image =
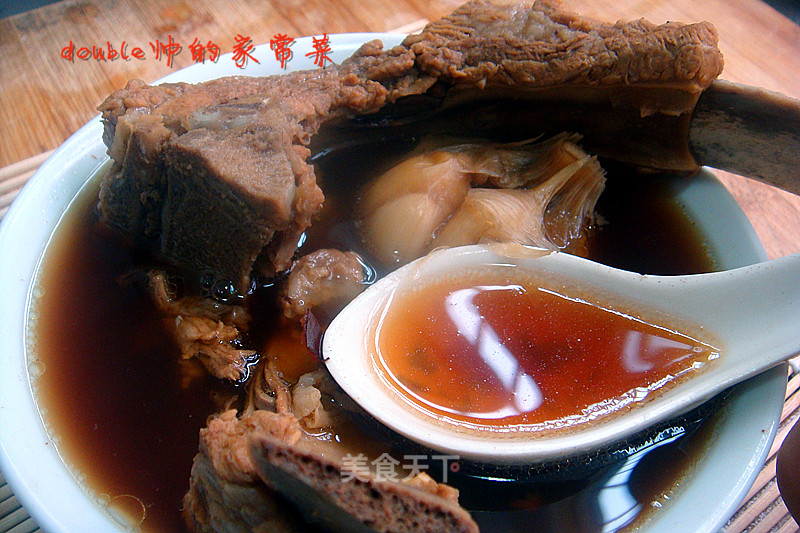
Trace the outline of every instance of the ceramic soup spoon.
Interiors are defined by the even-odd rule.
[[[348,395],[381,424],[428,448],[486,464],[515,465],[543,463],[608,447],[658,423],[684,413],[727,388],[800,353],[800,254],[724,272],[681,276],[649,276],[619,270],[561,252],[552,252],[512,245],[476,245],[435,251],[379,280],[347,306],[330,325],[323,338],[323,355],[329,372]]]

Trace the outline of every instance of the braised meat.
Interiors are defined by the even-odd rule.
[[[293,265],[285,285],[282,297],[283,311],[286,317],[294,319],[303,319],[308,311],[314,311],[317,316],[333,317],[351,300],[366,288],[365,265],[355,252],[344,252],[332,249],[321,249],[300,258]]]
[[[134,80],[100,105],[105,125],[104,137],[115,165],[103,183],[98,208],[103,222],[131,236],[169,262],[231,282],[240,291],[246,290],[251,270],[268,275],[288,268],[300,236],[322,205],[323,197],[308,159],[310,141],[322,124],[375,112],[406,97],[424,94],[437,102],[435,109],[448,110],[466,101],[487,100],[512,94],[548,115],[514,120],[493,116],[482,122],[471,115],[458,130],[487,131],[487,120],[511,133],[520,127],[522,138],[534,136],[551,127],[583,134],[585,150],[651,166],[683,170],[697,168],[686,147],[686,121],[676,120],[691,110],[700,92],[720,73],[723,64],[714,28],[708,23],[653,25],[645,21],[605,24],[562,12],[550,1],[501,6],[478,0],[469,3],[390,50],[383,50],[379,42],[368,43],[342,65],[266,78],[230,77],[195,85],[180,83],[152,87]],[[617,149],[620,134],[635,138],[625,155]]]

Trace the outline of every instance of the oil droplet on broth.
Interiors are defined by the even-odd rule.
[[[507,268],[487,268],[437,280],[395,295],[375,333],[373,357],[388,383],[408,404],[429,415],[461,424],[495,431],[516,428],[527,430],[551,429],[585,423],[651,397],[653,392],[691,372],[699,371],[720,354],[716,348],[678,331],[671,323],[647,322],[629,313],[591,302],[588,295],[567,294],[529,279],[509,278]]]
[[[108,502],[107,509],[111,517],[118,523],[124,527],[129,528],[136,528],[142,524],[146,518],[147,512],[146,506],[138,497],[128,494],[113,496]]]

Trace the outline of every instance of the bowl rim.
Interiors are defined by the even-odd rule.
[[[19,500],[41,528],[49,532],[121,531],[122,527],[101,508],[101,501],[79,484],[80,473],[72,473],[45,427],[46,412],[34,399],[34,374],[39,370],[30,340],[33,320],[31,308],[42,292],[34,283],[44,253],[61,218],[92,174],[108,160],[102,140],[102,124],[98,115],[65,141],[30,179],[0,222],[0,293],[5,295],[0,305],[5,320],[0,321],[0,336],[5,340],[0,356],[4,370],[0,375],[0,469]],[[735,387],[709,448],[671,504],[643,528],[649,531],[717,531],[739,505],[760,470],[776,433],[785,394],[785,367],[777,368]],[[710,249],[732,254],[724,269],[767,259],[765,251],[744,213],[718,179],[712,177],[692,181],[676,191],[676,199],[702,229],[711,228]],[[228,53],[212,64],[197,64],[175,72],[155,82],[196,82],[227,75],[268,75],[314,67],[310,59],[298,55],[285,71],[267,62],[237,69]],[[382,33],[330,34],[333,61],[340,62],[368,40],[381,39],[388,48],[400,42],[405,35]],[[297,38],[295,48],[310,47],[311,37]],[[255,48],[258,57],[270,57],[266,43]],[[720,211],[733,218],[737,231],[729,231],[730,219],[713,215]]]

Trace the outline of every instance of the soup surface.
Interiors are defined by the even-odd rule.
[[[101,502],[123,508],[149,532],[184,532],[180,501],[187,489],[192,459],[197,451],[198,433],[210,415],[241,394],[242,389],[208,378],[186,380],[186,369],[173,342],[146,291],[130,279],[130,273],[152,265],[151,259],[104,234],[97,226],[94,211],[98,186],[90,183],[70,209],[47,251],[38,280],[44,295],[39,302],[36,351],[44,371],[37,384],[45,417],[62,454]],[[448,480],[461,490],[461,500],[485,531],[535,530],[544,531],[612,531],[647,516],[647,510],[663,505],[695,458],[704,451],[706,429],[680,423],[671,438],[637,456],[624,480],[615,477],[620,467],[612,465],[584,480],[533,485],[506,482],[490,488],[494,497],[486,499],[486,485],[475,486],[469,477]],[[671,274],[713,270],[713,263],[690,222],[671,199],[671,178],[635,175],[607,166],[610,180],[597,208],[605,223],[591,231],[587,240],[575,251],[611,265],[648,273]],[[327,199],[322,219],[312,226],[300,254],[325,245],[359,251],[350,214],[357,189],[393,151],[389,146],[367,152],[334,154],[317,162]],[[274,288],[264,287],[256,293],[257,305],[251,307],[256,346],[275,334],[278,314]],[[621,508],[599,512],[604,486],[624,487],[629,497]],[[608,526],[609,512],[621,517]]]

